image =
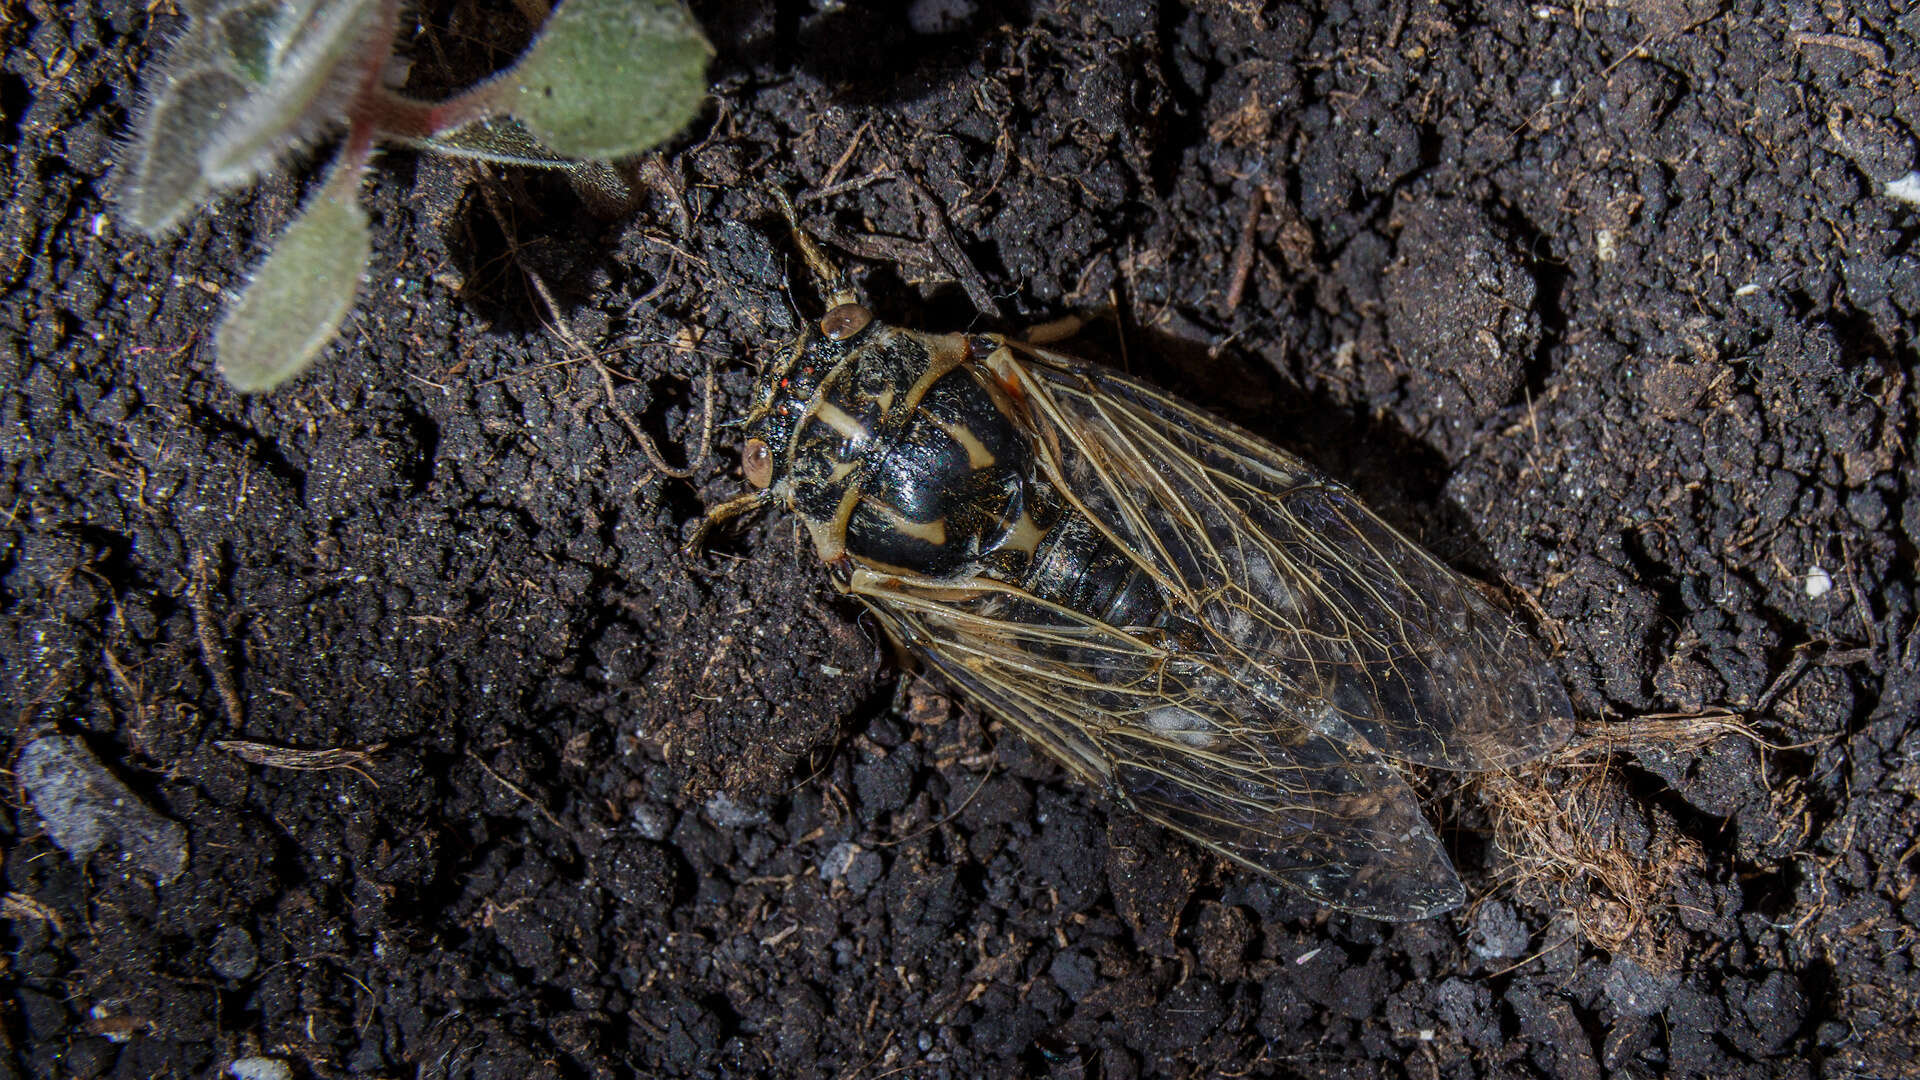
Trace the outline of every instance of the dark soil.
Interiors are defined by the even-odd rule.
[[[0,226],[0,661],[12,725],[5,766],[35,737],[73,736],[143,803],[185,829],[185,871],[169,875],[165,827],[125,827],[78,863],[55,845],[19,783],[0,818],[6,945],[0,1077],[211,1077],[250,1053],[287,1060],[299,1077],[980,1076],[1891,1076],[1920,1074],[1920,607],[1915,598],[1920,210],[1886,191],[1920,164],[1920,11],[1899,0],[1620,0],[1616,3],[993,3],[699,4],[716,49],[713,107],[636,179],[634,206],[611,213],[558,180],[389,153],[370,182],[377,264],[344,338],[312,373],[274,397],[237,398],[211,368],[214,319],[312,182],[314,165],[224,199],[157,244],[114,225],[112,153],[134,103],[135,73],[175,20],[137,5],[25,0],[0,19],[7,202]],[[793,325],[779,283],[818,315],[765,188],[785,183],[887,320],[932,329],[1019,326],[1115,302],[1133,368],[1302,452],[1537,622],[1588,730],[1580,749],[1537,775],[1438,793],[1433,805],[1476,901],[1458,914],[1401,926],[1330,914],[1110,808],[1009,733],[900,669],[779,514],[722,529],[699,559],[678,554],[705,509],[743,490],[725,428],[699,457],[701,383],[711,363],[721,419],[742,413],[759,362]],[[515,15],[423,4],[412,84],[452,87],[501,64]],[[611,381],[551,331],[531,275],[550,286],[575,337],[603,353]],[[616,408],[673,463],[698,462],[690,482],[657,473]]]

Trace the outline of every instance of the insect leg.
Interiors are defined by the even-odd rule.
[[[770,493],[765,490],[756,490],[729,500],[709,511],[702,519],[682,551],[689,555],[696,554],[703,548],[706,538],[712,529],[736,517],[758,510],[770,500]]]

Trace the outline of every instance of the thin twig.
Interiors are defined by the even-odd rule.
[[[688,479],[702,466],[711,451],[714,414],[714,376],[711,359],[707,359],[707,369],[703,385],[702,429],[697,452],[691,456],[685,469],[672,467],[665,460],[653,439],[640,428],[619,404],[610,370],[598,355],[587,349],[574,334],[542,277],[530,269],[522,269],[548,311],[550,329],[568,349],[591,364],[599,374],[609,409],[640,447],[651,467],[664,476],[677,479]]]
[[[1884,67],[1886,60],[1886,50],[1877,43],[1857,37],[1836,34],[1796,31],[1789,36],[1789,41],[1796,46],[1818,45],[1850,52],[1860,56],[1876,67]]]
[[[604,363],[578,339],[542,276],[521,262],[521,270],[546,309],[549,330],[579,358],[589,361],[600,374],[609,409],[640,447],[651,467],[664,476],[679,479],[689,478],[703,465],[711,450],[714,409],[714,372],[709,359],[704,385],[702,431],[699,450],[690,457],[687,468],[677,469],[667,464],[654,441],[642,431],[620,406],[615,395],[611,373]],[[475,173],[483,182],[478,186],[493,216],[509,238],[509,248],[517,252],[518,247],[504,211],[498,203],[484,173]],[[660,238],[646,237],[704,267],[704,262]],[[671,180],[662,169],[659,178],[671,188]]]
[[[132,703],[132,721],[128,728],[132,732],[144,737],[147,726],[147,718],[144,688],[136,682],[110,647],[102,647],[102,657],[110,673]]]
[[[7,892],[0,900],[0,916],[10,920],[35,919],[47,923],[57,934],[64,935],[65,927],[57,912],[45,903],[31,896],[16,892]]]
[[[896,178],[897,172],[890,168],[883,168],[871,173],[812,190],[803,194],[796,199],[796,204],[803,205],[824,200],[846,192],[866,187],[878,182]]]
[[[642,431],[618,403],[610,370],[598,356],[588,354],[587,358],[600,375],[609,408],[641,448],[651,467],[664,476],[677,479],[688,479],[702,466],[711,452],[714,410],[713,391],[713,376],[710,360],[703,386],[702,428],[698,451],[690,458],[685,468],[674,468],[665,461],[653,439]]]
[[[1868,644],[1876,655],[1880,650],[1881,644],[1879,628],[1873,618],[1873,612],[1863,592],[1851,557],[1850,546],[1846,539],[1841,539],[1842,562],[1850,594],[1853,600],[1856,614],[1863,628]]]
[[[675,176],[668,168],[662,156],[656,153],[647,156],[642,163],[640,172],[656,189],[665,193],[678,221],[678,235],[684,238],[691,234],[693,219],[687,205],[681,185]]]
[[[215,633],[208,605],[208,574],[204,552],[196,551],[194,557],[194,578],[189,584],[188,597],[203,661],[214,683],[230,723],[236,731],[244,729],[244,716],[236,685],[231,673],[227,654]]]
[[[1266,201],[1266,192],[1264,187],[1255,187],[1251,194],[1232,262],[1232,273],[1225,299],[1225,306],[1228,313],[1236,311],[1240,304],[1254,264],[1256,229],[1261,211]]]
[[[219,740],[213,746],[254,764],[298,771],[319,771],[346,770],[357,774],[378,788],[378,782],[365,768],[372,763],[373,755],[389,745],[383,742],[369,746],[363,750],[343,747],[318,750],[305,750],[245,740]]]
[[[852,159],[872,123],[872,118],[868,117],[855,132],[845,149],[832,165],[822,182],[822,187],[831,187],[838,179],[842,172]]]
[[[564,832],[565,828],[555,815],[534,799],[525,791],[502,776],[470,749],[466,755],[477,764],[483,772],[525,802],[546,821],[555,828]]]
[[[926,186],[910,174],[902,174],[901,178],[925,203],[928,225],[928,240],[952,274],[958,279],[976,310],[996,321],[1004,320],[1004,314],[982,275],[954,238],[943,207]]]

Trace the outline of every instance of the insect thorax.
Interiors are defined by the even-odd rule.
[[[876,568],[944,578],[989,571],[1031,549],[1049,522],[1033,520],[1048,508],[1035,506],[1035,461],[1009,403],[980,366],[968,363],[974,344],[962,335],[921,335],[876,323],[844,343],[811,334],[773,377],[750,431],[772,448],[778,470],[773,488],[806,523],[822,558],[835,562],[844,555]]]

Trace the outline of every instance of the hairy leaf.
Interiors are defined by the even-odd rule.
[[[484,119],[422,140],[399,139],[409,145],[453,157],[464,157],[498,164],[558,170],[567,174],[575,189],[594,204],[615,208],[625,205],[632,197],[631,187],[619,171],[604,160],[579,160],[558,154],[535,139],[522,123],[510,117]]]
[[[211,187],[201,169],[200,154],[228,110],[247,93],[248,87],[240,78],[215,66],[173,74],[145,106],[137,122],[135,139],[129,148],[120,198],[120,215],[129,225],[151,235],[164,231],[197,206]]]
[[[705,67],[712,50],[691,15],[678,0],[566,0],[553,12],[535,45],[502,79],[499,106],[523,122],[540,142],[566,157],[611,159],[637,153],[672,136],[693,117],[705,95]]]
[[[353,301],[370,256],[371,240],[367,216],[355,197],[356,183],[329,183],[287,228],[215,336],[219,369],[230,384],[241,392],[269,391],[304,371],[336,333]]]
[[[249,183],[288,150],[307,144],[327,128],[345,121],[353,99],[385,64],[397,22],[398,0],[198,0],[190,5],[187,28],[148,72],[146,98],[135,119],[119,195],[122,218],[149,235],[165,230],[203,201],[211,190]]]
[[[265,82],[273,73],[291,30],[292,14],[282,4],[270,2],[246,6],[217,16],[218,46],[232,61],[237,71],[256,84]]]
[[[337,0],[316,12],[271,59],[278,61],[270,77],[231,112],[202,156],[202,167],[212,184],[235,185],[251,181],[286,151],[311,140],[327,128],[344,120],[353,97],[385,64],[397,23],[397,5],[390,0]]]

